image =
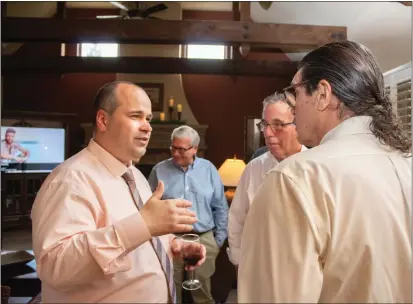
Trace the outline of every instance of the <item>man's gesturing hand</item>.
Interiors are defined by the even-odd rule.
[[[196,214],[186,208],[193,206],[191,202],[186,200],[181,199],[161,200],[164,190],[164,185],[162,181],[159,181],[156,189],[153,194],[145,204],[140,211],[141,214],[152,236],[157,236],[172,233],[179,233],[190,232],[192,229],[192,224],[197,221]]]

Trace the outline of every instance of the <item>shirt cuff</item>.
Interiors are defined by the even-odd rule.
[[[147,241],[151,240],[151,235],[148,228],[141,215],[137,212],[125,218],[114,224],[114,228],[119,238],[122,245],[126,251],[132,250],[138,247]]]
[[[215,240],[219,248],[220,246],[220,249],[223,245],[227,237],[227,235],[225,231],[224,230],[220,230],[216,232],[215,236]]]
[[[217,238],[215,240],[218,247],[221,248],[223,245],[224,241],[221,241],[221,239]]]
[[[235,248],[229,248],[228,246],[227,250],[227,254],[231,263],[235,265],[237,265],[239,264],[239,260],[240,250]]]

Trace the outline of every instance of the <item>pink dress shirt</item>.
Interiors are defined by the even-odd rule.
[[[99,302],[168,303],[168,289],[165,275],[150,241],[151,235],[133,200],[127,184],[122,177],[127,167],[102,148],[92,139],[86,148],[60,165],[49,175],[39,192],[32,209],[33,233],[33,244],[37,265],[38,276],[42,281],[42,301],[51,303],[62,302]],[[152,194],[146,179],[135,167],[131,166],[142,201],[146,202]],[[171,258],[170,242],[171,235],[160,237]]]

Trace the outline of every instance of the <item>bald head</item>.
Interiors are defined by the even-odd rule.
[[[96,96],[95,102],[96,118],[95,116],[94,141],[102,147],[125,165],[129,165],[131,161],[136,162],[145,154],[151,133],[152,129],[150,123],[152,116],[151,102],[150,99],[143,89],[130,82],[124,81],[117,81],[106,85],[100,89]]]
[[[132,89],[138,89],[143,90],[137,86],[133,83],[128,81],[115,81],[104,85],[101,87],[95,97],[94,102],[95,118],[98,111],[103,110],[110,115],[112,115],[119,105],[119,94],[125,94],[125,91]],[[94,125],[96,125],[96,119],[93,120]]]

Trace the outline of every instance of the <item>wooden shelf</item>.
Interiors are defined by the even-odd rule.
[[[2,228],[19,228],[26,227],[31,225],[30,216],[31,209],[37,193],[49,173],[16,173],[10,174],[3,172],[1,174],[2,191],[1,204],[1,211]]]

